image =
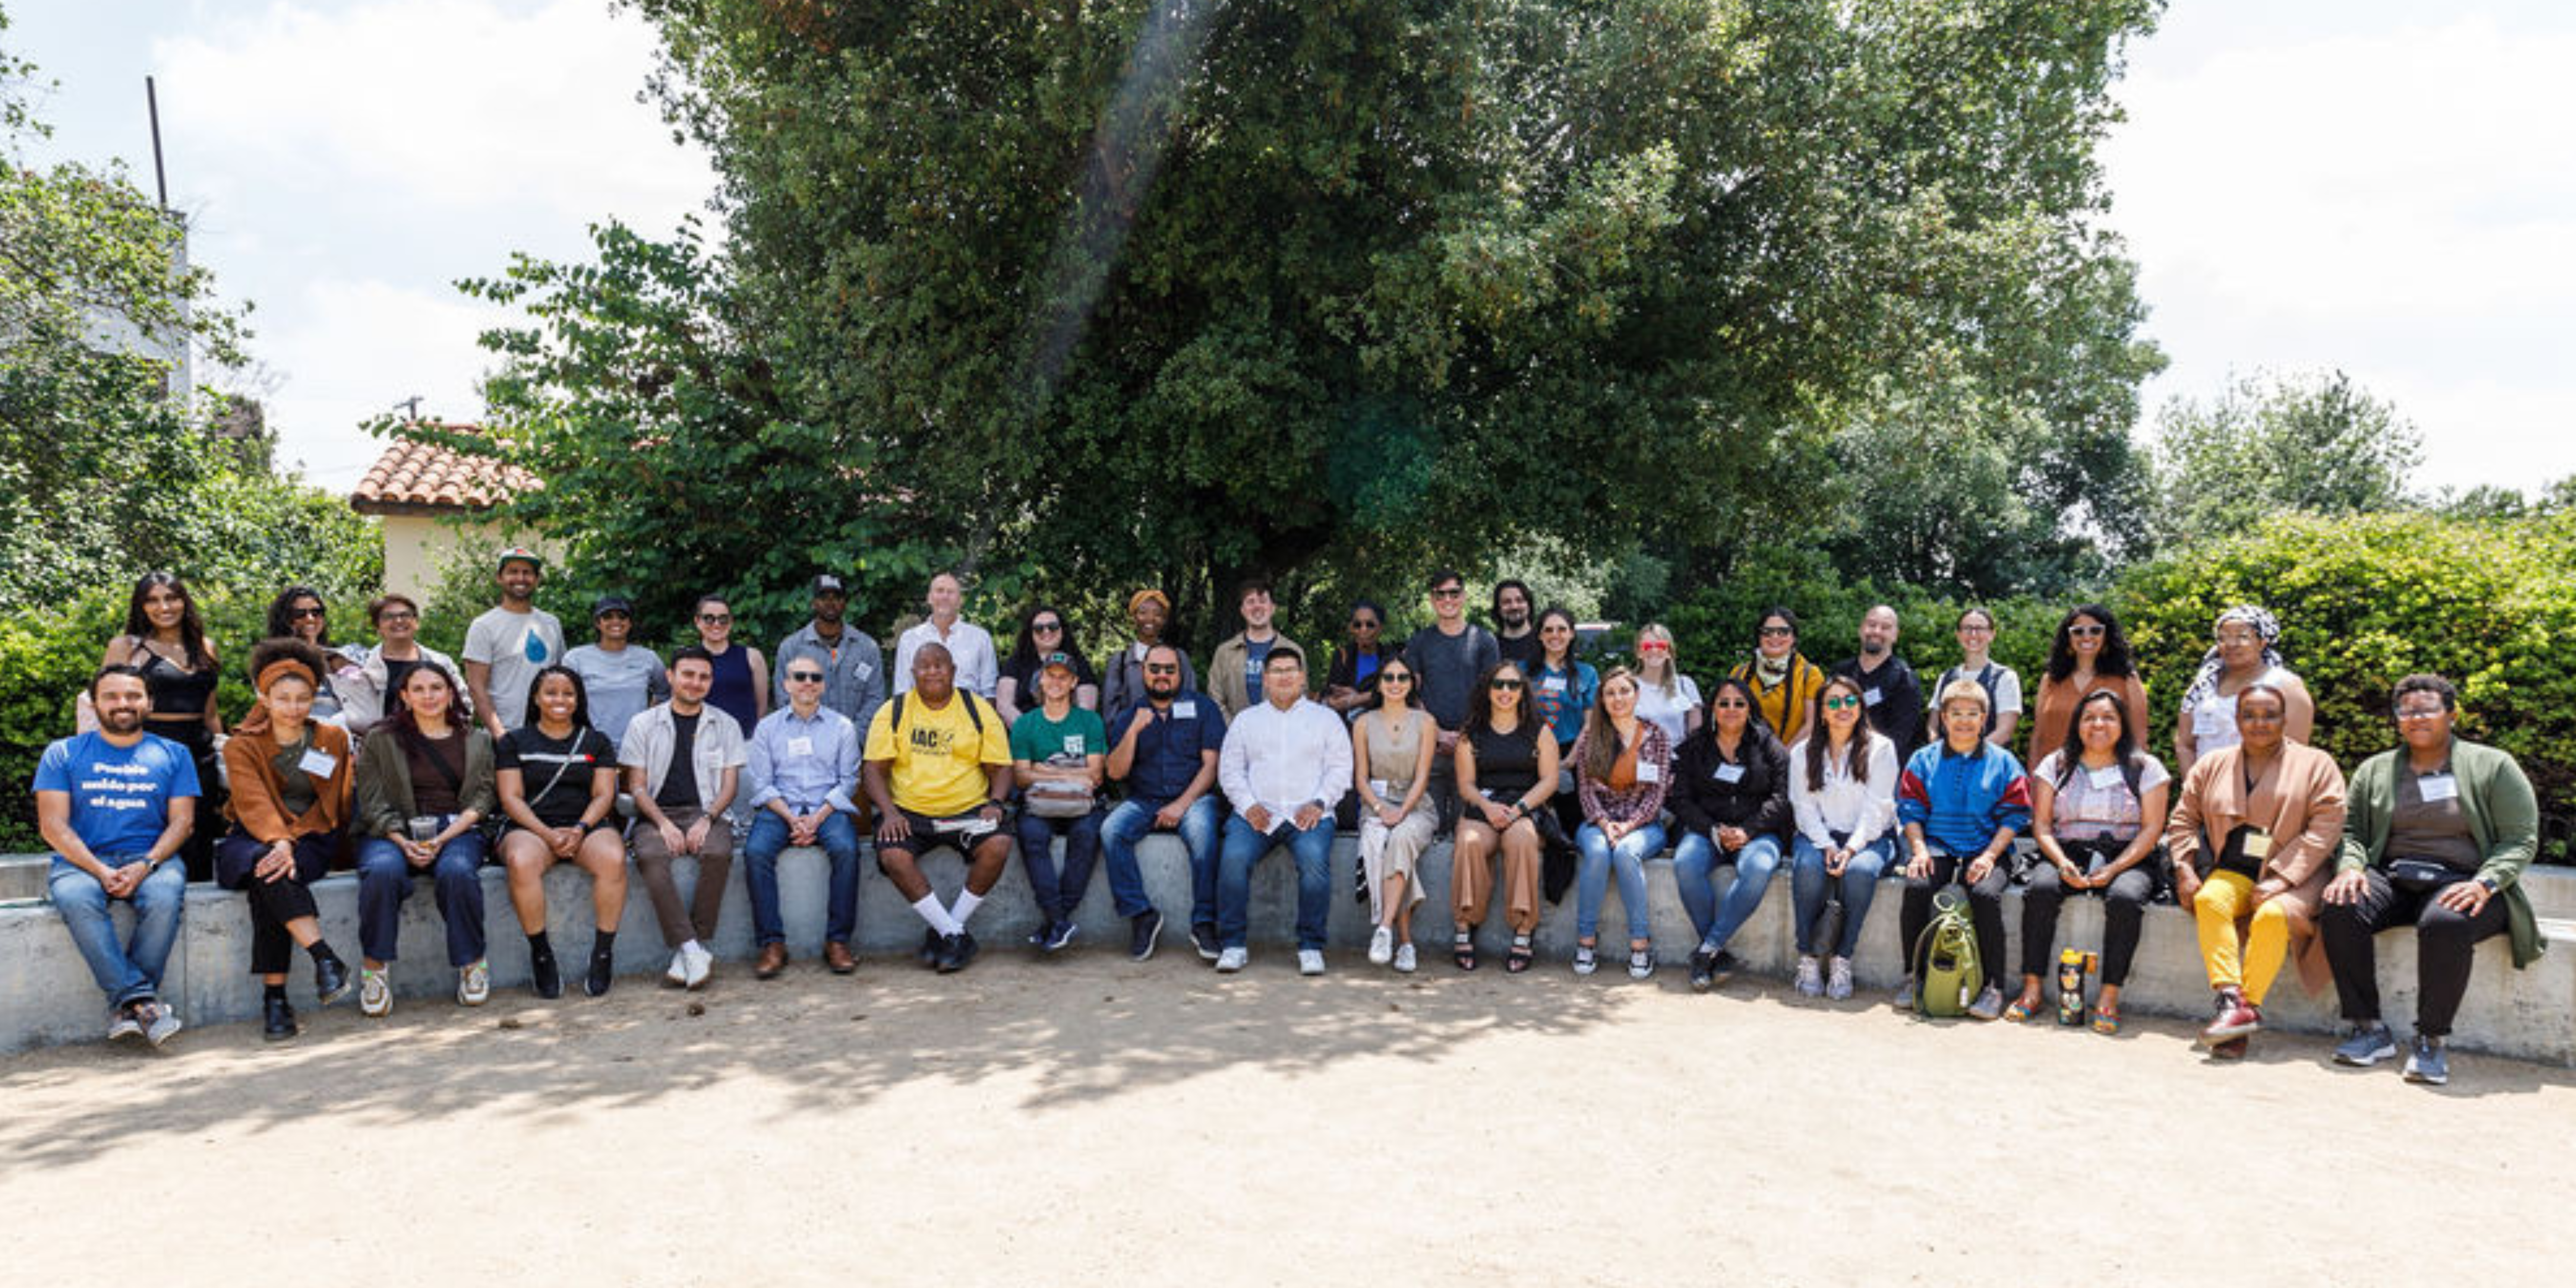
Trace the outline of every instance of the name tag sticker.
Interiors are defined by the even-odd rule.
[[[855,666],[854,671],[855,678],[860,681],[864,681],[872,677],[876,669],[872,664],[861,662]]]
[[[2420,796],[2426,804],[2450,800],[2458,797],[2457,778],[2452,774],[2444,773],[2423,776],[2416,780]]]
[[[1562,676],[1548,676],[1541,681],[1540,687],[1544,692],[1561,693],[1567,689],[1566,678]]]
[[[810,737],[796,737],[790,739],[787,744],[788,755],[800,757],[809,756],[814,752],[813,743]]]
[[[1077,756],[1086,755],[1086,746],[1085,737],[1079,734],[1075,734],[1062,737],[1062,750],[1066,753]]]
[[[2092,787],[2098,790],[2107,790],[2121,785],[2124,777],[2120,766],[2112,765],[2088,770],[2088,776]]]
[[[298,761],[298,768],[308,775],[315,777],[328,777],[335,771],[338,762],[336,757],[318,748],[308,748]]]
[[[1865,690],[1863,694],[1863,699],[1865,706],[1872,707],[1882,704],[1884,697],[1881,689],[1877,687],[1872,687]]]
[[[1640,762],[1636,768],[1636,777],[1638,782],[1649,783],[1660,782],[1662,777],[1662,766],[1651,762]]]
[[[1368,784],[1372,794],[1382,801],[1388,799],[1391,793],[1388,780],[1378,779],[1371,779]]]
[[[2246,858],[2259,861],[2266,860],[2272,855],[2273,841],[2270,833],[2257,829],[2249,831],[2244,842],[2243,851]]]
[[[1742,780],[1745,773],[1744,766],[1736,764],[1722,764],[1713,772],[1713,778],[1717,781],[1731,784]]]
[[[1195,701],[1182,701],[1173,703],[1171,710],[1171,719],[1195,719],[1197,714]]]

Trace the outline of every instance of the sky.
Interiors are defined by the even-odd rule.
[[[457,278],[499,275],[513,252],[581,259],[590,224],[614,217],[656,235],[703,211],[715,180],[703,152],[678,142],[640,92],[653,64],[653,37],[641,19],[597,0],[0,0],[13,24],[2,40],[60,85],[37,101],[56,131],[37,159],[125,160],[148,189],[151,157],[142,78],[157,76],[172,204],[190,215],[193,259],[215,270],[223,297],[252,302],[258,368],[234,383],[264,399],[285,461],[336,492],[353,487],[381,446],[355,426],[417,395],[423,415],[471,421],[483,411],[474,385],[488,363],[474,337],[508,316],[455,291]],[[2398,4],[2374,0],[2180,0],[2130,56],[2117,96],[2129,115],[2100,154],[2115,202],[2108,219],[2140,266],[2149,333],[2172,362],[2144,391],[2149,415],[2171,398],[2212,399],[2237,375],[2342,370],[2416,424],[2426,441],[2418,488],[2537,487],[2576,468],[2576,89],[2576,5],[2549,3]]]

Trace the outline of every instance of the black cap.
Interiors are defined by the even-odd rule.
[[[846,597],[847,593],[844,582],[839,576],[827,573],[816,576],[813,580],[811,594],[817,596],[828,594],[839,594]]]
[[[631,602],[626,596],[618,594],[604,594],[595,599],[593,607],[593,618],[595,619],[613,612],[623,613],[631,618],[633,614]]]

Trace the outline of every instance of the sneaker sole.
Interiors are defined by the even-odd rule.
[[[356,988],[355,981],[347,981],[339,988],[330,992],[317,994],[318,1006],[326,1008],[348,997]]]
[[[173,1017],[169,1027],[156,1035],[147,1029],[144,1035],[146,1041],[152,1049],[159,1050],[182,1030],[184,1025]]]
[[[2354,1056],[2340,1051],[2334,1054],[2336,1064],[2346,1067],[2365,1068],[2371,1067],[2398,1054],[2397,1049],[2393,1046],[2359,1056]]]
[[[1141,947],[1131,945],[1131,961],[1143,962],[1151,959],[1158,944],[1162,926],[1158,919],[1153,929],[1147,936]]]
[[[2201,1033],[2201,1044],[2206,1045],[2213,1045],[2249,1036],[2261,1030],[2260,1022],[2224,1027],[2212,1026]]]
[[[2417,1085],[2438,1086],[2447,1085],[2447,1074],[2438,1077],[2425,1074],[2418,1070],[2408,1070],[2404,1075],[2404,1081]]]

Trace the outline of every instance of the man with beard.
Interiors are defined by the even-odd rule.
[[[817,662],[825,677],[821,705],[846,717],[863,732],[887,694],[881,650],[874,638],[844,623],[848,594],[843,579],[830,573],[815,577],[811,588],[812,621],[780,641],[772,654],[776,690],[773,710],[791,704],[788,673],[797,660]]]
[[[566,651],[560,620],[532,603],[543,576],[540,556],[524,546],[514,546],[499,552],[495,577],[501,592],[501,603],[475,618],[469,627],[463,647],[464,676],[472,704],[496,741],[525,722],[528,691],[538,672],[560,660]]]
[[[1102,828],[1104,859],[1118,914],[1131,920],[1131,957],[1140,961],[1150,958],[1164,918],[1147,897],[1135,853],[1136,842],[1152,831],[1176,831],[1188,852],[1192,878],[1191,937],[1201,958],[1213,962],[1221,954],[1216,907],[1216,867],[1222,807],[1213,792],[1225,730],[1225,719],[1212,699],[1184,686],[1185,658],[1170,644],[1156,644],[1143,658],[1144,699],[1111,716],[1106,775],[1126,784],[1127,798],[1111,811]]]
[[[863,751],[862,783],[880,821],[875,835],[878,865],[927,925],[920,958],[943,974],[966,968],[979,948],[967,928],[972,915],[1004,871],[1015,842],[1005,806],[1013,785],[1013,763],[1001,717],[989,701],[962,685],[947,646],[925,639],[911,653],[909,690],[879,708],[869,727]],[[943,906],[920,870],[921,858],[939,848],[954,848],[968,861],[964,888],[951,906]]]
[[[1918,679],[1908,663],[1893,651],[1901,628],[1894,608],[1882,604],[1867,611],[1859,628],[1860,654],[1835,666],[1832,673],[1854,679],[1861,688],[1868,725],[1894,743],[1900,765],[1923,743],[1925,712]]]
[[[1495,586],[1492,599],[1492,612],[1495,623],[1495,634],[1501,658],[1518,664],[1525,674],[1535,674],[1543,652],[1532,619],[1533,606],[1529,587],[1518,579],[1505,579]]]
[[[182,1026],[175,1012],[159,1000],[160,982],[179,929],[185,894],[184,865],[168,862],[191,834],[200,786],[192,757],[180,744],[143,731],[150,700],[143,672],[134,666],[102,667],[88,686],[99,729],[50,744],[42,756],[32,783],[39,831],[52,849],[49,896],[108,1001],[110,1040],[141,1036],[157,1049]],[[130,900],[135,910],[135,929],[128,943],[120,945],[108,910],[112,899]]]

